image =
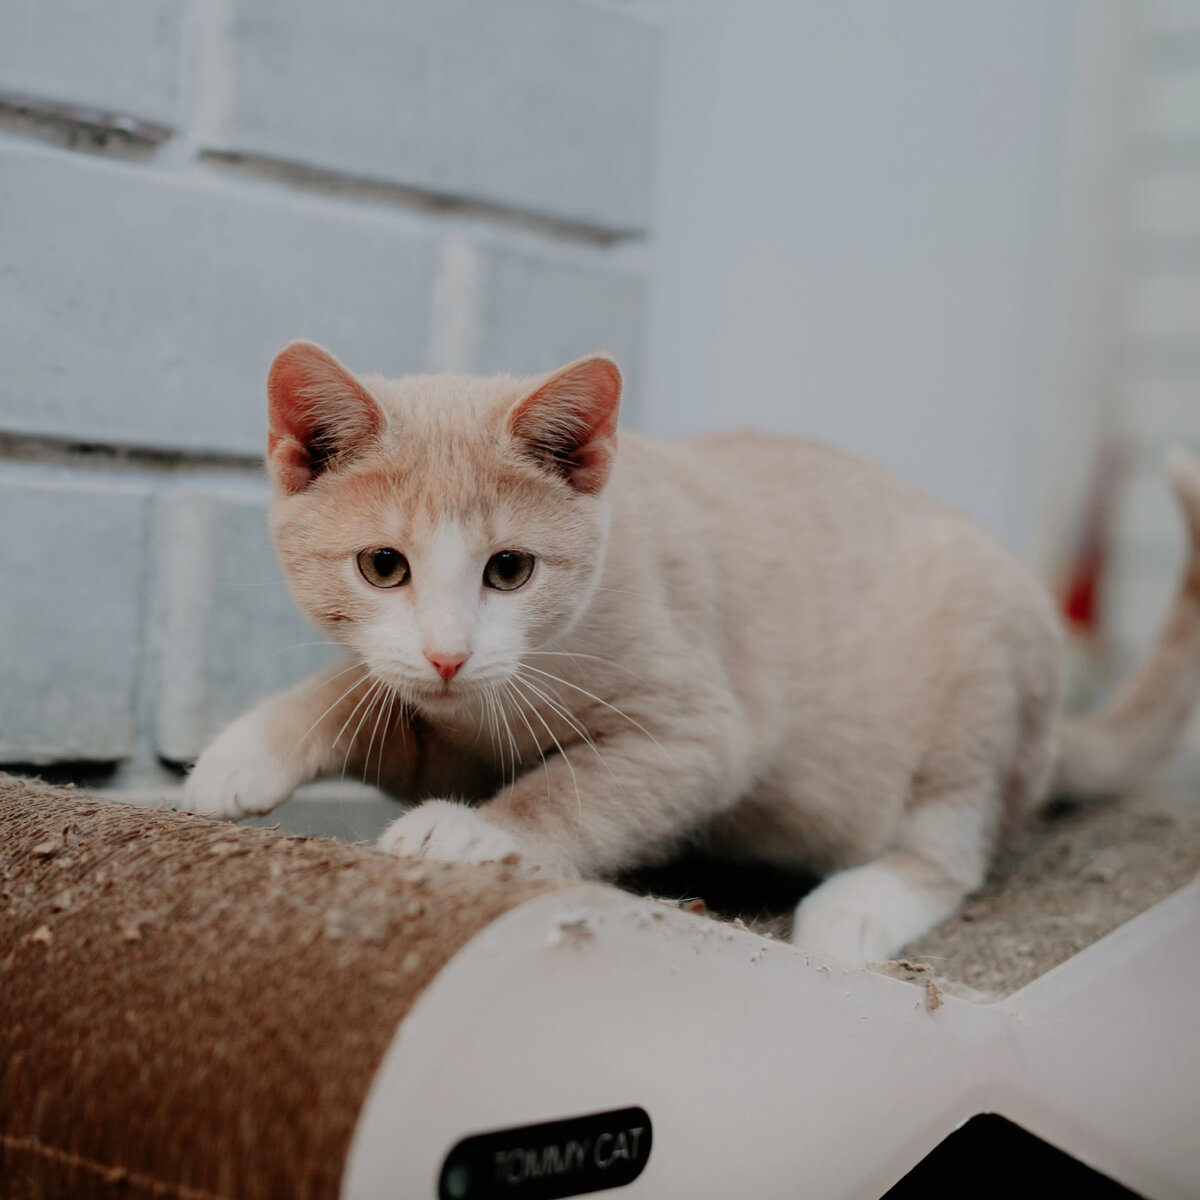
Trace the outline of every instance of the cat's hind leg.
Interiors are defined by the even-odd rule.
[[[886,850],[873,860],[832,875],[801,901],[796,911],[792,939],[796,946],[844,962],[862,964],[886,960],[948,917],[983,883],[994,851],[1007,826],[1027,815],[1045,795],[1056,755],[1053,722],[1059,696],[1058,641],[1049,606],[1047,622],[1032,625],[1013,650],[996,640],[992,659],[977,654],[967,686],[950,692],[939,735],[910,784],[911,794]]]
[[[796,910],[792,940],[797,947],[845,963],[860,965],[890,959],[905,946],[954,913],[965,898],[982,884],[998,833],[1001,805],[995,780],[984,779],[955,789],[917,798],[902,819],[899,836],[894,846],[874,861],[833,874],[803,899]]]

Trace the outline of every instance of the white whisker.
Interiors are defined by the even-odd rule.
[[[335,749],[353,718],[365,701],[370,697],[376,686],[376,680],[372,680],[371,684],[365,690],[353,706],[337,734],[332,740],[330,744],[331,749]],[[358,681],[343,695],[349,694],[353,688],[365,682],[369,675]]]
[[[347,745],[342,769],[341,778],[344,781],[350,755],[365,721],[367,720],[377,700],[381,698],[386,687],[383,681],[376,679],[366,694],[370,698]]]
[[[628,673],[641,682],[646,682],[645,677],[618,661],[596,655],[577,652],[542,650],[526,651],[521,657],[549,656],[566,657],[576,660],[583,659],[593,660],[619,669]]]
[[[364,717],[371,712],[371,704],[372,698],[380,688],[380,683],[378,679],[371,679],[371,686],[364,691],[337,733],[337,737],[332,740],[332,749],[337,749],[337,743],[341,742],[343,734],[360,708]],[[346,779],[346,765],[350,759],[350,751],[353,747],[355,738],[359,736],[359,731],[362,726],[362,719],[360,718],[349,741],[346,745],[346,755],[342,763],[342,779]]]
[[[381,723],[387,710],[389,701],[394,698],[394,693],[384,684],[383,702],[379,705],[379,713],[374,724],[364,760],[362,775],[365,783],[369,772],[370,760],[376,737],[379,732]],[[382,742],[381,740],[380,761],[380,770],[382,765]]]
[[[667,759],[673,763],[673,759],[654,735],[639,722],[612,704],[584,688],[567,680],[529,664],[525,664],[526,669],[533,671],[553,681],[572,688],[608,709],[630,723],[654,743]]]
[[[500,737],[500,725],[496,707],[494,690],[491,684],[485,686],[484,694],[488,705],[489,721],[489,733],[493,754],[499,757],[501,781],[503,780],[505,772],[504,747]]]
[[[512,685],[511,681],[501,681],[501,687],[515,699],[517,714],[525,725],[541,760],[546,781],[547,798],[548,802],[551,796],[550,783],[545,754],[533,729],[523,711],[525,701],[521,695]]]
[[[391,688],[387,703],[387,707],[382,729],[382,733],[377,761],[376,788],[381,789],[382,771],[388,736],[393,727],[393,712],[398,693]]]
[[[359,660],[354,660],[341,670],[330,676],[320,674],[297,689],[298,694],[303,694],[325,685],[345,675],[354,670],[359,669],[364,672],[364,680],[369,671],[365,664]]]
[[[401,688],[399,692],[400,704],[398,714],[402,743],[407,753],[407,730],[412,727],[417,718],[417,708],[411,698],[411,693]],[[414,738],[416,734],[414,729]]]
[[[503,696],[497,689],[497,698],[498,710],[503,721],[504,727],[507,734],[511,749],[513,766],[511,783],[515,784],[518,771],[519,749],[510,724],[504,704]]]
[[[623,796],[627,796],[623,785],[605,759],[579,719],[563,704],[550,696],[527,677],[519,676],[514,676],[514,683],[517,678],[570,726],[589,748],[617,786]]]
[[[577,818],[582,826],[582,802],[578,787],[578,783],[574,767],[553,731],[535,705],[531,704],[530,708],[534,715],[540,721],[558,750],[560,756],[566,764],[572,778],[577,802]],[[516,685],[516,677],[512,677],[512,682]]]
[[[485,688],[483,695],[486,707],[488,719],[489,745],[493,754],[498,753],[498,723],[495,716],[494,703],[490,688]],[[503,771],[503,763],[500,770]]]
[[[646,594],[626,589],[616,588],[605,586],[598,586],[595,590],[627,595],[646,601],[652,601],[653,598]]]
[[[482,736],[484,716],[485,715],[486,707],[482,696],[480,696],[477,727],[474,742],[477,746]]]
[[[361,667],[364,671],[363,676],[353,681],[349,685],[308,728],[297,741],[290,754],[295,754],[309,736],[328,715],[352,693],[354,689],[362,684],[367,676],[365,665],[360,663],[356,663],[328,679],[320,679],[317,683],[329,682],[346,674],[357,667]]]

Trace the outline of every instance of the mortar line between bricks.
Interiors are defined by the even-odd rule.
[[[576,221],[485,200],[406,185],[385,180],[365,178],[337,171],[246,153],[203,150],[196,159],[202,165],[279,183],[314,194],[342,199],[370,201],[421,214],[481,219],[497,227],[513,229],[575,244],[603,248],[646,241],[646,231],[610,228],[585,221]]]
[[[139,447],[98,442],[61,436],[0,432],[0,461],[21,462],[109,471],[127,470],[177,476],[181,473],[210,473],[214,471],[245,477],[264,478],[263,459],[257,455],[200,450],[194,451],[165,447]]]
[[[77,105],[42,100],[0,90],[0,125],[24,135],[61,144],[68,149],[86,148],[93,152],[107,151],[111,157],[124,158],[149,155],[171,138],[171,131],[167,126],[125,115]]]
[[[0,93],[0,133],[53,145],[70,153],[146,166],[178,178],[189,164],[282,186],[317,197],[379,205],[417,216],[478,221],[495,229],[515,231],[565,245],[593,249],[645,246],[649,230],[617,229],[493,202],[254,155],[200,149],[194,153],[181,146],[173,156],[170,149],[181,141],[168,130],[128,117],[19,99]]]

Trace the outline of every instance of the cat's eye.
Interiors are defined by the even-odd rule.
[[[493,555],[487,562],[484,573],[484,582],[486,586],[499,590],[510,591],[521,587],[529,578],[534,568],[535,560],[533,555],[523,551],[507,550]]]
[[[388,588],[400,586],[408,581],[410,574],[409,564],[401,553],[391,548],[378,548],[361,551],[357,557],[358,566],[363,577],[375,587]]]

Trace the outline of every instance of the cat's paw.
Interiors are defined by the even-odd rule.
[[[537,867],[553,875],[569,874],[569,868],[540,853],[530,843],[518,839],[489,820],[474,808],[448,801],[430,800],[416,806],[389,826],[377,843],[379,849],[398,856],[470,863],[498,862],[515,854],[526,867]]]
[[[796,910],[791,942],[799,948],[848,965],[864,965],[890,960],[907,944],[931,928],[941,916],[907,880],[882,864],[874,863],[833,875],[804,898]]]
[[[181,808],[202,815],[231,819],[268,812],[290,796],[299,782],[264,744],[257,715],[251,712],[233,723],[202,753],[184,785]]]
[[[800,949],[848,965],[865,966],[872,963],[887,961],[893,954],[892,940],[885,924],[872,915],[851,910],[836,910],[823,908],[802,914],[797,913],[791,941]]]

